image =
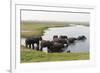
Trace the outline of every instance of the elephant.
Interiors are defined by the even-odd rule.
[[[49,49],[48,47],[48,52],[52,52],[50,53],[57,52],[62,52],[64,47],[65,46],[61,43],[56,42],[52,41],[52,47],[51,45]]]
[[[77,41],[77,38],[71,37],[72,38],[68,38],[68,44],[74,43],[75,41],[76,39]]]
[[[83,35],[81,36],[80,36],[76,39],[79,40],[85,40],[87,38]]]
[[[68,41],[68,37],[64,35],[62,35],[60,36],[58,37],[62,39],[67,39]]]
[[[54,35],[53,38],[58,38],[58,35]]]
[[[36,37],[27,38],[25,41],[26,48],[28,48],[28,44],[30,49],[32,44],[32,49],[34,49],[34,45],[36,42],[37,46],[37,50],[39,50],[39,41],[43,40],[41,39],[43,38],[38,36]]]
[[[61,43],[60,43],[53,41],[42,40],[41,43],[41,47],[40,51],[42,51],[44,47],[47,47],[48,49],[48,53],[57,52],[61,52],[62,50],[63,47],[64,49],[64,45]]]
[[[49,47],[51,47],[53,43],[51,41],[43,40],[41,42],[41,46],[40,51],[44,50],[43,49],[43,47],[51,48]]]
[[[66,46],[64,47],[68,47],[68,40],[67,39],[57,38],[56,39],[52,41],[56,42],[61,43],[64,45]]]
[[[53,37],[53,41],[54,40],[58,39],[58,35],[54,35]]]

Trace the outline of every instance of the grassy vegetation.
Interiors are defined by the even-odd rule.
[[[21,37],[25,37],[23,38],[34,36],[41,36],[43,34],[44,30],[50,27],[59,27],[68,26],[68,24],[48,24],[50,25],[46,24],[42,24],[41,22],[41,24],[29,22],[25,23],[22,23],[21,26],[21,31],[24,31],[22,30],[27,31],[29,32],[21,32]]]
[[[47,53],[39,51],[29,49],[21,46],[21,61],[22,63],[26,62],[24,63],[29,62],[38,62],[53,61],[59,61],[74,60],[85,60],[89,59],[89,53]],[[21,39],[22,37],[27,38],[25,37],[39,36],[43,35],[44,30],[51,27],[66,27],[71,25],[68,25],[72,23],[57,22],[21,22]],[[88,23],[74,23],[79,25],[81,25],[79,24],[84,25],[84,24],[88,25]],[[24,31],[29,31],[27,32],[22,32]]]
[[[26,62],[24,63],[28,62],[26,63],[31,62],[45,62],[48,61],[46,62],[53,61],[61,61],[74,60],[88,60],[89,58],[89,53],[47,53],[39,51],[33,50],[23,47],[21,47],[21,63],[22,63]]]

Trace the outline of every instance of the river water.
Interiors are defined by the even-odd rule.
[[[42,35],[43,40],[51,40],[49,41],[53,40],[53,36],[56,35],[60,36],[61,35],[65,35],[69,37],[76,37],[77,39],[78,36],[85,35],[87,39],[84,41],[76,41],[75,44],[73,44],[69,45],[66,49],[65,47],[64,53],[65,52],[68,50],[70,50],[72,52],[89,52],[90,45],[88,44],[90,44],[89,40],[90,42],[89,37],[90,37],[89,34],[89,27],[88,26],[76,25],[75,26],[63,27],[59,27],[49,28],[46,30],[44,32],[43,37]],[[25,45],[24,41],[25,43],[25,38],[22,38],[21,41],[21,45],[22,45],[26,46]],[[46,51],[46,50],[47,49],[43,50]]]

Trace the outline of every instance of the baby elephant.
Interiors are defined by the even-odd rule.
[[[83,35],[81,36],[80,36],[76,39],[79,40],[85,40],[87,38]]]

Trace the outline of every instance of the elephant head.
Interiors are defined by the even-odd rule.
[[[54,40],[58,39],[58,35],[54,35],[53,37],[53,41]]]
[[[68,37],[64,35],[60,35],[62,36],[59,36],[59,38],[68,40]]]

